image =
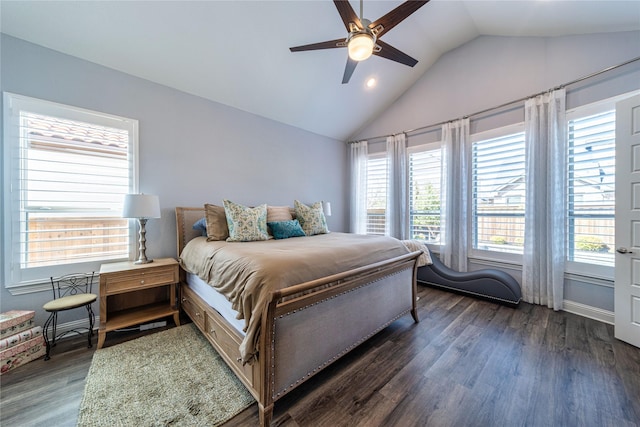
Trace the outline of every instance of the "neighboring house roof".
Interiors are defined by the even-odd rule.
[[[614,198],[615,189],[614,185],[602,183],[600,178],[576,178],[574,181],[575,186],[580,189],[578,194],[598,196],[603,200],[610,200]],[[491,193],[491,197],[481,199],[486,203],[492,204],[499,199],[506,199],[520,197],[522,196],[525,188],[525,181],[524,174],[511,179],[507,182],[496,187]]]

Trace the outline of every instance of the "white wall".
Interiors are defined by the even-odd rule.
[[[344,231],[347,227],[347,163],[345,143],[317,135],[194,96],[14,38],[2,34],[0,64],[1,90],[139,120],[140,192],[159,195],[163,218],[149,221],[147,225],[147,257],[176,257],[175,206],[200,206],[207,202],[220,204],[223,198],[250,205],[262,203],[293,206],[294,197],[308,203],[320,200],[331,201],[333,214],[327,221],[333,231]],[[44,292],[13,296],[6,290],[3,283],[0,287],[0,312],[15,309],[31,309],[37,311],[36,323],[43,324],[45,319],[41,306],[51,295]],[[62,323],[80,314],[60,318]],[[190,70],[183,70],[187,78]]]
[[[480,37],[444,55],[402,96],[383,114],[373,120],[351,139],[356,140],[396,133],[462,117],[541,92],[635,58],[640,57],[640,31],[550,38]],[[567,87],[567,108],[573,108],[640,88],[640,60],[613,72]],[[570,308],[600,319],[610,320],[613,309],[613,282],[598,280],[588,281],[572,278],[565,282],[565,298]],[[524,110],[520,104],[471,118],[472,133],[524,121]],[[437,130],[409,133],[409,145],[439,140],[441,133]],[[384,149],[383,139],[371,139],[373,152]],[[485,267],[481,262],[471,260],[469,270],[475,270]],[[521,271],[503,268],[520,281]]]

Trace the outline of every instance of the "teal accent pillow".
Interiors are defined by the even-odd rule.
[[[267,205],[265,204],[252,208],[237,204],[228,200],[223,200],[224,208],[229,232],[229,236],[226,240],[229,242],[242,242],[268,240],[269,236],[267,232]]]
[[[306,235],[301,227],[300,223],[296,220],[290,220],[286,221],[268,222],[267,224],[270,228],[274,239],[285,239],[295,237],[301,237]]]
[[[296,217],[299,221],[305,234],[308,236],[319,234],[325,234],[329,232],[323,211],[322,202],[317,202],[309,206],[302,203],[297,200],[294,200],[294,206],[296,214]]]

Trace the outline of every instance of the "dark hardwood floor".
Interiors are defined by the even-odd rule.
[[[640,349],[614,339],[612,326],[564,312],[555,312],[545,307],[522,304],[516,309],[419,285],[421,322],[415,325],[409,315],[401,319],[276,403],[273,424],[283,426],[640,426]],[[1,426],[74,426],[93,352],[76,337],[59,343],[50,361],[37,360],[1,376]],[[225,427],[258,425],[258,409],[253,405],[227,423]]]

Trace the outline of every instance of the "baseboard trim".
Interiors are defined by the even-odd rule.
[[[567,312],[600,321],[609,324],[614,325],[615,319],[614,312],[583,304],[567,300],[563,300],[563,310]]]
[[[563,310],[567,312],[589,318],[609,324],[614,325],[615,321],[615,317],[614,312],[583,304],[568,300],[563,300]],[[86,329],[88,325],[88,319],[81,319],[57,325],[58,334],[68,332],[75,329],[84,328]],[[100,321],[99,316],[95,316],[94,331],[97,331],[99,326]]]

